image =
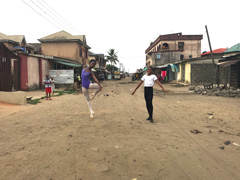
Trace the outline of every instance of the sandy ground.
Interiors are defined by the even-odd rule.
[[[154,124],[147,121],[147,113],[143,96],[143,86],[138,90],[134,96],[130,95],[138,82],[125,81],[110,81],[104,82],[104,89],[97,96],[93,103],[93,108],[95,112],[95,118],[90,120],[86,101],[83,94],[54,97],[52,101],[41,100],[42,104],[19,106],[0,103],[0,180],[7,180],[133,180],[159,180],[163,179],[170,180],[180,179],[229,180],[240,180],[240,148],[232,143],[240,144],[240,114],[239,110],[240,99],[234,98],[212,97],[180,93],[186,92],[186,88],[177,88],[166,85],[166,89],[171,89],[170,94],[157,93],[154,97]],[[198,134],[190,133],[194,128],[202,132]],[[230,140],[231,144],[225,146],[224,142]],[[155,85],[156,90],[160,88]],[[219,148],[224,145],[224,149]]]

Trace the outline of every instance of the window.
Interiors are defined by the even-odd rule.
[[[184,55],[180,55],[180,60],[184,60]]]
[[[164,43],[162,47],[164,49],[169,49],[169,45],[166,43]]]
[[[2,57],[2,62],[6,62],[8,60],[4,57]]]
[[[161,59],[161,54],[157,54],[156,57],[156,59]]]
[[[85,58],[88,58],[88,50],[86,48],[85,53]]]
[[[192,58],[192,55],[189,55],[189,58]]]
[[[184,42],[178,42],[178,50],[184,50]]]
[[[81,58],[82,56],[82,49],[81,48],[79,49],[80,53],[81,54],[79,54]]]

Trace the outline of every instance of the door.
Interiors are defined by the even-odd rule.
[[[14,90],[19,90],[20,81],[19,80],[19,61],[17,60],[14,61],[13,77],[13,84]]]
[[[11,66],[11,59],[6,58],[4,57],[0,57],[0,91],[12,91],[12,83]]]

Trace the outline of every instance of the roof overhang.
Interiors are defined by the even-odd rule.
[[[240,59],[236,60],[231,60],[218,63],[216,64],[222,66],[223,67],[227,67],[233,64],[235,64],[239,62],[240,62]]]

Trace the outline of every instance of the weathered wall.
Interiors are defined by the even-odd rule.
[[[49,75],[49,70],[51,69],[51,65],[49,61],[44,59],[42,59],[42,81],[43,79],[43,82],[46,77],[46,75]]]
[[[28,61],[27,65],[28,73],[28,90],[34,90],[39,89],[39,61],[37,57],[34,57],[28,56]]]
[[[162,52],[160,53],[153,53],[152,56],[152,65],[157,66],[166,64],[171,63],[173,63],[179,60],[180,60],[180,52]],[[157,55],[159,54],[161,55],[161,59],[157,59]]]
[[[189,84],[191,81],[191,64],[187,63],[185,65],[185,82]]]
[[[20,58],[20,80],[21,78],[20,83],[20,89],[24,91],[27,91],[28,89],[28,58],[26,54],[18,54],[18,55]]]
[[[178,43],[180,42],[184,42],[184,47],[180,54],[183,55],[184,55],[184,59],[189,59],[189,55],[192,55],[192,58],[196,58],[201,56],[201,40],[176,40],[172,41],[162,41],[160,42],[149,51],[150,52],[162,51],[167,50],[165,51],[172,50],[179,50],[178,47]],[[166,43],[170,46],[169,47],[168,49],[164,49],[162,48],[164,43]],[[161,49],[156,48],[159,46],[161,46]]]
[[[181,81],[181,71],[182,67],[181,66],[183,65],[179,64],[178,63],[179,67],[179,72],[177,72],[177,81]]]
[[[80,62],[82,63],[82,59],[80,56],[80,50],[81,46],[76,42],[67,42],[49,43],[43,42],[45,43],[41,43],[42,53],[44,55],[55,56],[69,59]],[[85,54],[83,51],[82,56],[86,55]]]
[[[19,91],[15,92],[0,92],[0,102],[10,103],[13,104],[17,104],[22,105],[26,104],[26,93],[24,92]]]
[[[191,85],[201,85],[211,83],[216,84],[216,70],[213,65],[214,64],[191,64]],[[229,67],[227,67],[225,68],[220,66],[219,69],[219,77],[220,84],[225,84],[225,83],[229,84],[229,72],[230,74]]]

